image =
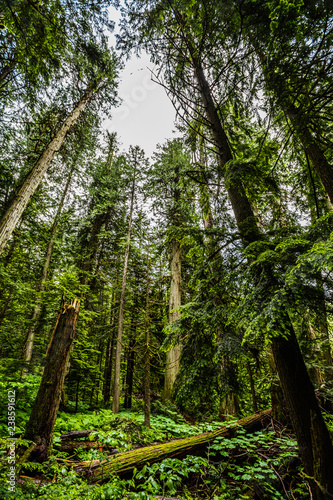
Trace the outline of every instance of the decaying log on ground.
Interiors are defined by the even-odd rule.
[[[104,445],[100,442],[81,440],[83,441],[66,440],[53,447],[63,452],[67,452],[72,453],[80,449],[88,450],[95,449],[99,449],[100,451],[105,450],[109,450],[109,453],[112,454],[118,453],[117,449]]]
[[[168,442],[150,446],[144,447],[118,454],[113,457],[103,461],[83,462],[74,469],[78,472],[82,472],[88,476],[92,482],[101,482],[105,481],[115,474],[119,476],[125,475],[131,472],[136,468],[140,468],[149,463],[150,464],[161,461],[166,458],[178,457],[188,455],[206,447],[208,443],[213,441],[218,436],[232,437],[237,427],[242,426],[247,432],[253,432],[261,428],[270,420],[271,410],[267,410],[250,416],[235,422],[228,427],[224,426],[217,430],[190,437],[185,439],[179,439]]]
[[[79,438],[88,437],[89,435],[92,431],[90,430],[82,430],[80,431],[71,431],[67,433],[65,433],[60,436],[62,440],[72,439],[75,438]]]
[[[94,449],[98,449],[101,451],[106,449],[110,451],[110,456],[119,452],[116,448],[110,446],[104,445],[98,441],[92,441],[85,439],[94,431],[90,430],[84,430],[78,431],[74,430],[61,435],[61,443],[55,446],[55,448],[63,452],[68,452],[72,453],[79,449],[83,449],[87,450]]]
[[[108,450],[109,455],[118,454],[118,450],[110,446],[106,446],[99,442],[87,441],[65,441],[57,446],[58,445],[53,446],[61,452],[74,453],[80,449],[85,450],[98,449],[99,451],[103,451]]]

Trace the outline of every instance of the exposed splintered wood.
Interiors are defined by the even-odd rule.
[[[166,458],[178,457],[187,455],[206,447],[208,443],[213,441],[218,436],[232,437],[239,426],[243,427],[246,431],[251,432],[263,427],[270,419],[271,409],[266,411],[244,418],[235,422],[228,427],[224,426],[217,430],[205,433],[184,439],[179,439],[168,442],[137,449],[118,454],[111,458],[101,462],[97,461],[91,462],[83,462],[76,467],[76,471],[85,473],[89,477],[92,482],[100,482],[105,481],[115,474],[121,476],[130,473],[136,468],[142,468],[145,464],[158,462]]]
[[[53,434],[62,392],[70,355],[75,335],[76,324],[79,312],[80,302],[75,300],[73,304],[64,304],[57,320],[56,325],[46,355],[46,363],[39,389],[26,429],[24,437],[26,439],[34,441],[37,445],[30,458],[39,461],[45,460],[52,452]]]

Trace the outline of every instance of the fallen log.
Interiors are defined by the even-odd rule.
[[[176,457],[187,455],[205,447],[218,436],[232,437],[239,426],[243,427],[248,432],[253,432],[261,428],[270,420],[271,409],[250,416],[237,421],[233,423],[228,427],[224,426],[214,431],[209,432],[183,439],[179,439],[168,442],[132,450],[118,454],[101,462],[97,460],[88,462],[83,462],[74,469],[78,472],[81,472],[89,477],[90,481],[94,483],[106,481],[113,475],[123,476],[133,471],[135,468],[140,469],[146,464],[150,464],[161,461],[166,458]]]
[[[96,441],[89,441],[83,440],[79,441],[73,440],[66,440],[61,442],[61,443],[57,445],[55,443],[54,448],[62,452],[74,453],[80,449],[85,450],[98,449],[99,451],[108,450],[110,455],[118,453],[118,451],[115,447],[105,445],[100,442]]]
[[[62,440],[72,439],[75,438],[79,438],[88,437],[92,430],[84,430],[78,431],[74,430],[63,434],[60,436]]]

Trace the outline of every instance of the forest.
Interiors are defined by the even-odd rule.
[[[5,499],[170,500],[333,500],[333,365],[332,361],[333,303],[333,2],[324,0],[0,0],[0,387],[0,497]],[[156,146],[150,158],[133,135],[131,147],[123,149],[121,136],[103,126],[121,103],[118,89],[126,61],[147,52],[155,68],[150,78],[164,88],[176,111],[175,134]],[[121,13],[116,37],[110,38],[115,27],[111,7]]]

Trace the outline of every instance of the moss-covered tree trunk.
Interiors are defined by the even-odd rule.
[[[92,482],[100,482],[105,481],[114,475],[122,476],[132,472],[136,468],[142,468],[145,464],[158,462],[166,458],[184,456],[205,448],[210,443],[218,436],[224,436],[229,438],[234,435],[237,428],[242,427],[248,432],[253,432],[263,427],[270,418],[271,409],[258,414],[252,415],[235,422],[231,427],[222,427],[215,431],[202,434],[183,439],[179,439],[168,442],[128,451],[114,456],[111,460],[88,462],[83,462],[75,468],[77,471],[86,473]]]
[[[62,309],[59,314],[53,334],[47,351],[45,368],[40,385],[25,432],[24,438],[34,441],[37,446],[33,452],[32,457],[38,460],[45,460],[52,452],[52,447],[54,427],[57,415],[71,351],[75,335],[75,330],[79,312],[80,302],[75,300],[73,304],[63,304]]]

